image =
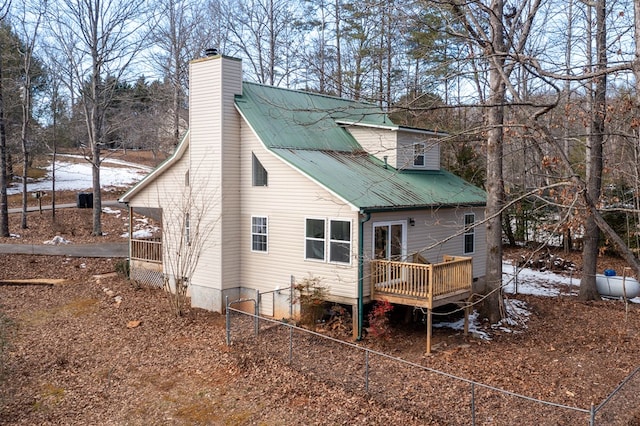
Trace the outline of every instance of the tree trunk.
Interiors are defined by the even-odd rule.
[[[7,157],[6,134],[3,91],[2,79],[3,81],[2,64],[2,55],[0,55],[0,237],[9,237],[9,231],[8,205],[7,190],[8,180],[7,175]],[[2,47],[0,44],[0,54],[2,51]]]
[[[603,160],[603,149],[606,109],[606,75],[604,72],[599,76],[595,78],[595,91],[591,113],[590,135],[589,139],[590,143],[588,147],[587,185],[586,189],[589,199],[596,203],[600,196],[602,182]],[[600,297],[596,287],[596,280],[599,236],[600,230],[592,210],[585,220],[585,230],[583,252],[583,271],[579,293],[579,299],[584,300],[594,300]],[[596,5],[596,41],[597,61],[596,70],[605,71],[607,66],[606,43],[606,0],[597,0]]]
[[[488,137],[487,142],[487,202],[485,214],[486,220],[486,241],[487,247],[485,292],[487,296],[480,312],[492,323],[497,323],[502,317],[501,309],[502,263],[502,236],[501,211],[504,205],[503,158],[503,137],[505,86],[501,73],[504,66],[504,27],[502,18],[504,7],[504,0],[493,0],[491,9],[495,12],[490,16],[490,23],[493,39],[491,46],[494,54],[490,59],[489,81],[490,89],[489,106],[487,116]]]

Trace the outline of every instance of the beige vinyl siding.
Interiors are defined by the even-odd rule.
[[[133,197],[129,202],[129,206],[133,208],[141,207],[160,208],[165,208],[174,203],[174,194],[181,194],[184,190],[184,176],[188,169],[189,147],[181,158],[177,159],[175,163],[165,170]]]
[[[202,257],[192,280],[192,284],[216,289],[233,288],[239,286],[238,273],[238,247],[237,243],[239,200],[237,185],[232,184],[238,179],[237,171],[238,167],[239,121],[234,104],[234,96],[241,93],[241,62],[220,57],[202,59],[192,63],[190,78],[191,85],[190,102],[190,135],[191,139],[190,164],[190,177],[192,190],[201,192],[208,203],[206,222],[215,225],[211,239],[212,243]],[[222,190],[219,183],[230,186]]]
[[[333,300],[352,299],[357,298],[357,212],[324,189],[263,148],[249,127],[243,123],[242,130],[243,142],[241,156],[242,212],[238,220],[242,225],[241,234],[242,286],[272,292],[276,287],[289,288],[291,275],[298,281],[307,277],[318,277],[329,290]],[[343,264],[305,260],[305,228],[306,218],[315,218],[347,220],[351,222],[351,265]],[[268,253],[251,252],[251,215],[268,217]],[[252,187],[252,152],[268,172],[268,186]]]
[[[485,230],[483,224],[475,228],[475,253],[464,255],[464,237],[462,233],[465,213],[475,213],[476,222],[482,221],[484,214],[484,207],[461,207],[459,208],[436,208],[429,210],[394,212],[372,214],[370,220],[365,223],[364,230],[365,285],[364,290],[365,297],[370,295],[367,260],[373,258],[373,227],[375,223],[401,221],[405,223],[407,238],[407,260],[411,262],[411,257],[414,253],[418,252],[431,263],[440,263],[444,255],[473,256],[473,277],[481,277],[485,275],[486,266],[485,262],[486,256]],[[414,219],[415,225],[410,227],[409,218]],[[461,234],[452,237],[456,232]]]
[[[428,135],[423,134],[399,131],[398,134],[398,168],[403,168],[421,170],[440,170],[440,147],[438,139]],[[414,166],[414,144],[421,143],[425,144],[425,166]]]
[[[389,130],[358,126],[345,127],[362,147],[367,152],[383,161],[387,158],[387,163],[394,168],[398,168],[397,147],[397,132]]]

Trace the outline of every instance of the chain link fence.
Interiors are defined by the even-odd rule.
[[[423,418],[434,424],[460,424],[461,413],[465,419],[464,424],[514,425],[518,423],[548,425],[625,425],[640,424],[640,419],[634,419],[633,412],[637,413],[638,397],[640,390],[640,367],[636,370],[600,404],[587,409],[562,405],[525,396],[436,370],[383,353],[295,326],[285,320],[279,321],[249,313],[257,304],[256,300],[250,299],[227,303],[226,318],[227,344],[246,349],[289,365],[307,376],[373,399],[384,406],[400,406],[417,418]]]

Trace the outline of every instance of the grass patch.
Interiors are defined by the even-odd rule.
[[[27,312],[23,313],[20,318],[20,322],[28,326],[36,326],[52,320],[57,314],[67,314],[76,317],[84,316],[97,310],[99,301],[97,299],[89,298],[79,298],[61,306]]]
[[[41,392],[37,401],[35,401],[33,407],[35,411],[40,411],[46,409],[47,406],[51,405],[55,405],[61,402],[64,398],[65,393],[64,389],[53,385],[54,384],[46,383],[42,385]]]
[[[76,299],[67,304],[62,306],[60,309],[63,312],[67,312],[73,316],[78,317],[83,316],[95,311],[99,302],[97,299],[89,298],[83,298],[79,299]]]
[[[41,179],[46,176],[48,172],[45,168],[37,167],[30,167],[27,172],[27,177],[33,179]],[[14,176],[22,177],[22,171],[23,170],[21,165],[14,165],[13,170]]]

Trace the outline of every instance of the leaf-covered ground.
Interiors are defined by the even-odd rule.
[[[423,372],[374,354],[367,361],[360,350],[296,334],[292,364],[288,364],[289,332],[279,327],[265,326],[256,340],[251,333],[235,329],[233,346],[225,346],[224,316],[194,308],[183,318],[172,317],[164,294],[158,290],[136,288],[121,276],[114,275],[119,260],[0,255],[0,280],[34,278],[65,278],[63,285],[0,285],[0,347],[2,351],[0,394],[0,424],[187,425],[195,424],[234,425],[346,424],[471,425],[471,384]],[[486,328],[492,340],[461,336],[459,331],[443,328],[434,329],[434,353],[428,357],[424,352],[424,326],[418,322],[394,326],[391,339],[379,341],[367,338],[357,344],[434,369],[511,392],[585,410],[600,403],[626,377],[640,365],[640,306],[617,301],[581,302],[571,297],[545,298],[533,296],[517,296],[528,305],[529,316],[505,329]],[[521,424],[588,424],[588,413],[577,413],[507,396],[475,386],[476,424],[506,425]],[[640,425],[640,377],[636,377],[596,416],[597,424]],[[113,235],[122,231],[122,217],[107,232]],[[364,393],[364,371],[369,366],[369,393]],[[44,224],[42,233],[33,240],[51,238]],[[71,216],[79,212],[73,209],[62,212]]]

